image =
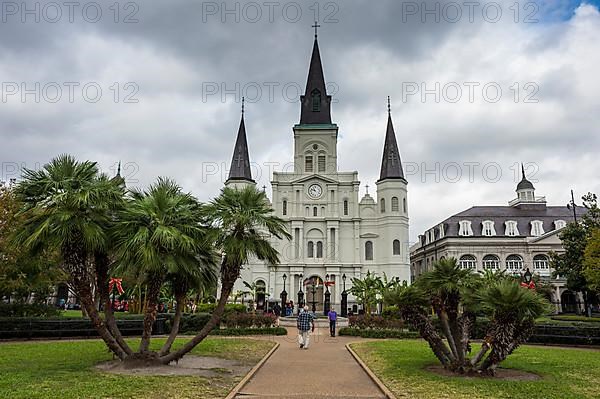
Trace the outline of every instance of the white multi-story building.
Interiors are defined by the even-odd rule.
[[[360,181],[357,171],[339,172],[337,162],[338,125],[331,121],[331,96],[327,94],[318,43],[315,37],[305,94],[301,98],[301,121],[293,127],[294,151],[293,158],[294,172],[274,172],[272,180],[272,204],[275,214],[285,220],[292,238],[289,242],[273,238],[273,244],[281,254],[282,264],[275,266],[255,260],[245,267],[234,289],[244,290],[244,281],[262,286],[269,299],[279,300],[282,290],[287,291],[287,298],[298,302],[298,292],[302,290],[306,303],[311,304],[314,300],[317,311],[323,310],[326,291],[330,292],[332,306],[340,311],[342,289],[351,287],[351,278],[361,277],[369,271],[383,277],[410,280],[408,244],[407,182],[404,176],[389,106],[381,166],[380,178],[377,182],[376,199],[367,193],[359,200]],[[253,184],[243,113],[226,186],[241,187]],[[258,308],[264,308],[265,297],[260,295],[257,301]],[[349,295],[348,306],[353,307],[354,300]]]
[[[475,206],[451,216],[423,233],[416,244],[411,247],[411,279],[413,280],[426,271],[431,270],[434,262],[440,259],[454,257],[462,267],[476,271],[491,270],[506,270],[507,273],[523,275],[527,270],[553,284],[554,290],[552,299],[557,311],[575,311],[576,302],[581,298],[566,288],[566,280],[561,278],[553,278],[549,254],[553,252],[560,253],[565,252],[558,234],[567,223],[573,220],[573,211],[566,206],[548,206],[545,197],[537,197],[532,183],[527,179],[523,170],[521,179],[516,188],[517,198],[509,201],[508,206]],[[579,217],[585,210],[580,207],[577,212]]]

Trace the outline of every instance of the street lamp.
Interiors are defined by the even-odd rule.
[[[283,289],[280,295],[281,301],[281,314],[286,315],[285,313],[286,307],[287,297],[287,293],[285,289],[285,284],[287,277],[288,276],[284,273],[282,277],[283,281]]]
[[[331,294],[328,287],[329,287],[330,275],[326,273],[326,281],[325,283],[326,291],[324,295],[324,315],[326,315],[329,313],[331,306]],[[333,278],[333,275],[330,276]]]
[[[315,279],[313,276],[312,281],[312,312],[315,313],[316,311],[316,292]]]
[[[342,276],[343,286],[343,290],[341,294],[341,316],[343,317],[347,317],[347,295],[345,283],[346,283],[346,277],[345,272]]]
[[[529,269],[530,268],[527,268],[525,273],[523,277],[524,277],[524,282],[529,285],[530,284],[532,279],[532,275]]]

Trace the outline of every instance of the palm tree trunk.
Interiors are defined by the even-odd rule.
[[[185,294],[181,295],[181,294],[177,296],[176,312],[173,320],[173,324],[168,338],[159,353],[159,356],[163,356],[169,353],[172,345],[178,334],[183,311],[185,304]]]
[[[482,344],[481,350],[478,353],[470,362],[472,367],[476,367],[481,360],[488,351],[490,349],[490,345],[488,342],[488,338],[486,338]]]
[[[452,334],[449,322],[447,313],[440,309],[437,313],[442,326],[442,330],[447,339],[450,349],[455,358],[458,360],[460,359],[459,355],[454,338],[453,334]]]
[[[95,328],[110,350],[122,360],[128,355],[125,352],[114,338],[103,321],[98,312],[94,306],[94,300],[86,262],[87,258],[86,254],[82,250],[78,250],[76,245],[65,244],[62,251],[64,255],[64,263],[67,270],[69,271],[72,285],[80,299],[82,306],[82,311],[86,312]]]
[[[143,330],[142,337],[139,348],[139,353],[143,353],[148,352],[152,332],[152,328],[156,318],[158,307],[158,300],[163,279],[157,275],[150,278],[147,289],[147,306],[146,306],[143,324]]]
[[[225,266],[226,259],[221,268],[221,277],[222,281],[221,294],[218,302],[209,320],[199,333],[189,341],[181,348],[177,351],[161,357],[160,360],[162,364],[168,364],[173,361],[177,361],[193,349],[208,336],[208,335],[219,323],[224,312],[226,303],[233,288],[234,284],[238,277],[241,266],[234,265],[229,267]]]
[[[129,355],[133,354],[133,351],[125,341],[120,331],[117,326],[108,289],[109,280],[108,271],[108,259],[104,254],[100,254],[95,257],[95,263],[97,279],[97,289],[102,302],[104,305],[105,320],[109,330],[122,349]]]

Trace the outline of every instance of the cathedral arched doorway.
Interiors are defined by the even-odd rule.
[[[562,293],[561,298],[562,312],[565,313],[577,313],[577,302],[575,294],[572,291],[566,290]]]
[[[323,312],[324,308],[324,284],[322,279],[318,276],[312,276],[306,279],[305,279],[303,283],[305,292],[305,302],[311,311],[319,312]]]

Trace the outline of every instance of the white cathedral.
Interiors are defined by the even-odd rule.
[[[276,215],[285,220],[292,237],[290,241],[273,238],[273,245],[280,253],[281,261],[280,265],[272,265],[256,260],[245,266],[233,290],[247,290],[243,282],[255,285],[260,292],[254,302],[258,309],[265,309],[269,303],[281,302],[281,294],[284,290],[287,301],[293,300],[296,307],[299,301],[312,307],[318,312],[326,311],[329,305],[344,315],[349,308],[355,312],[360,309],[351,294],[342,302],[342,291],[351,289],[351,278],[361,278],[369,271],[383,277],[410,281],[410,270],[408,240],[409,222],[407,203],[407,182],[404,175],[388,102],[388,117],[383,148],[380,177],[376,184],[376,200],[367,193],[359,200],[360,183],[357,171],[340,172],[337,166],[338,125],[331,121],[331,96],[327,94],[317,37],[315,36],[305,93],[300,99],[301,107],[300,122],[293,126],[294,150],[294,172],[274,172],[272,180],[272,206]],[[229,175],[225,185],[238,188],[255,184],[251,172],[244,118],[242,114]]]

